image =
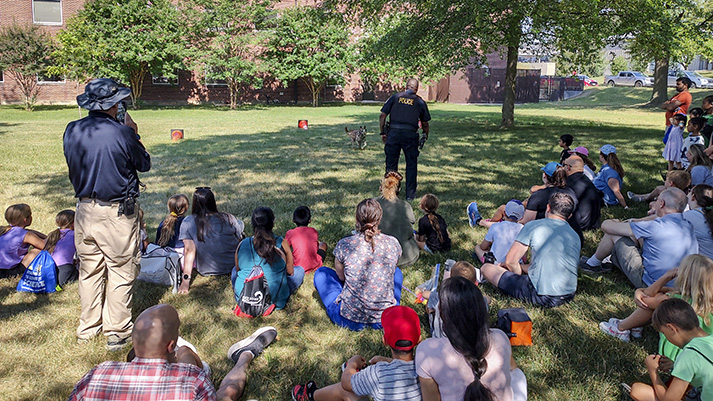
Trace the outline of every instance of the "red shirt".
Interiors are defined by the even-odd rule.
[[[688,114],[688,110],[692,101],[692,96],[688,90],[679,93],[670,99],[670,101],[677,100],[681,102],[681,105],[677,107],[674,111],[666,111],[666,125],[667,127],[671,125],[670,118],[677,114]]]
[[[210,380],[202,370],[196,366],[183,363],[170,363],[163,359],[152,359],[136,358],[131,362],[122,362],[108,361],[96,366],[78,382],[69,398],[69,401],[81,400],[90,401],[137,401],[150,400],[154,401],[169,400],[184,400],[189,401],[216,400],[215,390]]]
[[[310,272],[322,266],[323,261],[321,256],[317,254],[319,248],[318,233],[314,228],[306,226],[301,226],[288,231],[285,236],[285,240],[289,243],[292,249],[294,260],[294,265],[303,267],[306,273]]]

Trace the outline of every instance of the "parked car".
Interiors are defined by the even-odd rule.
[[[713,88],[713,80],[701,76],[698,72],[694,71],[680,71],[670,70],[668,73],[668,80],[667,85],[670,87],[676,87],[676,80],[680,77],[687,77],[691,80],[692,84],[690,89],[697,88]]]
[[[638,87],[649,86],[653,86],[653,78],[646,75],[640,72],[634,71],[622,71],[617,75],[613,75],[605,76],[605,81],[608,86],[631,86]]]
[[[598,84],[599,83],[595,80],[585,75],[581,74],[575,76],[577,78],[583,82],[585,86],[597,86]]]

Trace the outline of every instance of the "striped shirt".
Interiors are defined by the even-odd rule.
[[[358,372],[351,377],[351,383],[353,392],[358,396],[371,396],[374,401],[389,401],[393,400],[416,401],[422,400],[420,385],[416,372],[414,361],[406,361],[395,359],[391,362],[379,362],[364,369]]]
[[[131,362],[121,362],[109,361],[96,366],[78,382],[69,398],[69,401],[81,400],[93,401],[116,400],[114,401],[171,400],[191,401],[216,400],[216,395],[214,387],[204,372],[196,366],[183,363],[170,363],[163,359],[152,359],[136,358]]]

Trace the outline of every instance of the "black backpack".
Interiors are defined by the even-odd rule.
[[[237,299],[237,304],[234,310],[235,316],[251,318],[269,315],[275,308],[275,304],[272,302],[268,284],[261,266],[257,264],[252,267],[248,276],[243,283],[243,288]],[[249,242],[254,256],[254,249],[250,240]]]

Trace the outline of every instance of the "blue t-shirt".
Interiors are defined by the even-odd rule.
[[[278,256],[272,264],[268,264],[266,260],[259,256],[252,245],[253,236],[243,240],[238,247],[238,258],[239,268],[234,285],[234,290],[236,301],[242,291],[244,282],[247,279],[254,265],[259,265],[263,268],[264,275],[267,281],[271,298],[277,309],[283,309],[289,297],[290,293],[287,281],[286,265],[285,260]],[[276,247],[281,248],[283,239],[284,238],[276,236]]]
[[[648,287],[669,270],[679,265],[680,261],[687,255],[698,253],[698,244],[693,227],[688,221],[684,220],[681,213],[671,213],[651,221],[630,222],[633,233],[637,239],[643,239],[642,257],[644,266],[643,281]],[[673,280],[668,285],[673,286]]]
[[[607,164],[600,169],[600,171],[592,182],[598,190],[602,191],[604,195],[603,198],[605,203],[609,205],[615,205],[619,203],[619,202],[611,188],[609,187],[608,182],[610,178],[615,178],[619,183],[620,188],[623,187],[623,181],[620,175],[613,169]]]
[[[516,236],[516,241],[531,247],[532,261],[528,271],[528,275],[538,295],[561,296],[575,293],[577,285],[578,263],[581,246],[580,238],[566,221],[552,218],[547,218],[528,222]]]

